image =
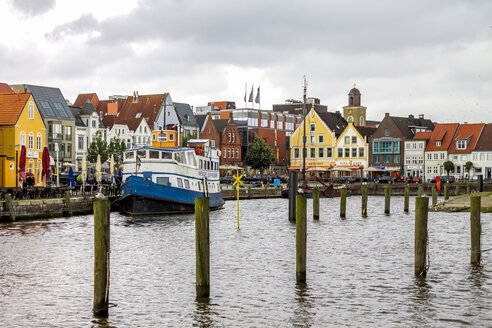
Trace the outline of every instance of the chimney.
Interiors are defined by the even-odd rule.
[[[385,113],[385,117],[389,117],[390,113]]]
[[[419,119],[424,119],[424,114],[419,114]]]
[[[408,117],[408,118],[413,120],[414,118],[414,117],[411,113]]]

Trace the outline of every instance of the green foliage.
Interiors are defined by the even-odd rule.
[[[469,172],[473,166],[473,163],[471,161],[467,161],[465,164],[465,169],[469,174]]]
[[[273,151],[268,145],[261,137],[255,136],[254,141],[248,145],[248,147],[245,159],[246,164],[250,165],[253,169],[258,170],[262,172],[266,169],[275,161],[275,157]]]
[[[451,161],[447,160],[449,161],[444,162],[443,166],[446,171],[447,171],[447,175],[449,176],[449,172],[453,170],[454,170],[454,165]]]
[[[108,146],[107,142],[102,139],[102,134],[99,130],[96,134],[96,140],[92,142],[89,146],[88,150],[88,154],[87,158],[88,162],[92,163],[96,163],[97,161],[97,155],[101,155],[101,163],[103,163],[107,161],[109,157]]]
[[[194,134],[190,134],[188,131],[188,133],[183,139],[183,146],[186,146],[188,141],[188,140],[193,139],[197,138],[196,137],[196,135]]]
[[[120,165],[123,161],[123,151],[126,150],[126,146],[125,141],[122,140],[118,138],[120,137],[115,137],[110,140],[110,142],[108,148],[108,157],[113,156],[115,163],[113,164],[118,165]]]

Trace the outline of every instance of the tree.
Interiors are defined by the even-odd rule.
[[[94,141],[89,145],[88,152],[87,160],[91,163],[96,163],[97,161],[97,155],[101,155],[101,163],[103,163],[107,161],[109,157],[108,146],[107,142],[102,139],[102,134],[99,130],[96,134],[96,140]]]
[[[254,169],[260,170],[262,173],[266,169],[275,161],[275,157],[272,150],[262,138],[256,135],[254,141],[248,145],[248,147],[245,159],[246,164],[250,165]]]
[[[116,165],[120,165],[123,161],[123,151],[126,150],[126,143],[118,137],[113,137],[110,141],[108,148],[108,156],[109,158],[112,154]]]
[[[465,170],[467,171],[467,175],[469,178],[469,172],[473,166],[473,163],[471,161],[467,161],[465,164]]]
[[[454,165],[451,161],[447,160],[449,161],[444,162],[443,166],[446,171],[447,171],[447,175],[449,176],[449,172],[453,170],[454,170]]]
[[[186,136],[183,139],[183,146],[186,146],[188,141],[191,139],[195,139],[196,137],[195,132],[194,134],[190,134],[189,131]]]

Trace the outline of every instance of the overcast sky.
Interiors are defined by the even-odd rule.
[[[347,102],[347,94],[355,82],[362,95],[362,105],[367,106],[367,119],[381,120],[386,112],[399,116],[423,113],[436,122],[492,122],[492,1],[441,1],[353,0],[347,1],[231,0],[0,0],[0,22],[3,32],[0,41],[0,82],[25,83],[59,87],[67,99],[73,102],[79,93],[96,92],[102,100],[113,94],[131,94],[135,89],[141,94],[170,92],[172,100],[202,107],[209,101],[230,100],[242,108],[246,82],[249,94],[252,84],[261,86],[261,108],[267,109],[290,98],[302,99],[302,79],[305,74],[308,81],[308,96],[318,97],[332,111],[341,109]]]

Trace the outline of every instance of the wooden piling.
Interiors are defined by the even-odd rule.
[[[444,185],[444,200],[448,200],[449,198],[449,192],[448,187],[449,187],[447,183],[445,184]]]
[[[409,191],[410,187],[407,183],[407,185],[405,185],[404,194],[404,212],[408,213],[409,211]]]
[[[345,187],[341,187],[343,188],[340,188],[340,217],[342,218],[346,218],[346,199],[347,191]]]
[[[471,263],[475,265],[479,265],[481,260],[481,200],[481,196],[470,196],[470,211],[471,233]]]
[[[471,193],[471,187],[470,183],[467,183],[466,190],[467,190],[467,194],[470,195]]]
[[[456,196],[460,195],[460,191],[461,187],[458,183],[456,183],[455,196]]]
[[[264,186],[265,198],[268,198],[268,188],[266,184]]]
[[[415,252],[414,267],[416,276],[425,276],[427,272],[426,262],[427,252],[427,244],[428,234],[427,230],[428,214],[428,197],[417,197],[415,203]]]
[[[199,299],[203,297],[208,298],[210,294],[210,260],[209,237],[209,197],[201,197],[199,198],[195,198],[195,227],[196,261],[196,295]]]
[[[248,198],[251,199],[252,199],[252,188],[250,184],[248,187]]]
[[[13,204],[12,195],[9,193],[5,195],[5,200],[6,208],[9,214],[10,219],[11,221],[15,221],[16,216],[15,215],[13,207]]]
[[[424,187],[423,183],[422,183],[418,185],[418,197],[422,197],[424,193]]]
[[[296,198],[298,190],[298,172],[294,170],[290,170],[292,171],[289,171],[289,182],[288,180],[289,186],[288,190],[289,194],[289,221],[294,222],[295,222],[296,218]]]
[[[436,205],[437,203],[437,193],[436,186],[433,185],[431,189],[432,195],[432,205]]]
[[[367,217],[367,212],[368,194],[368,187],[367,185],[363,185],[361,186],[362,202],[362,217]]]
[[[387,185],[389,186],[385,186],[384,190],[385,196],[385,202],[384,213],[387,215],[391,214],[390,213],[390,209],[391,191],[391,186]]]
[[[64,194],[64,203],[63,216],[70,217],[73,215],[72,210],[71,204],[70,199],[71,201],[71,196],[69,191],[65,191]]]
[[[94,296],[93,311],[95,315],[108,316],[110,273],[110,208],[111,202],[105,197],[103,198],[96,198],[93,203],[94,219],[94,250],[95,254],[94,259]]]
[[[298,283],[302,283],[306,282],[306,262],[307,240],[306,200],[306,195],[297,195],[296,200],[296,280]]]
[[[312,189],[313,208],[313,219],[315,220],[319,220],[319,202],[320,198],[319,193],[319,189],[320,188],[316,187]]]

